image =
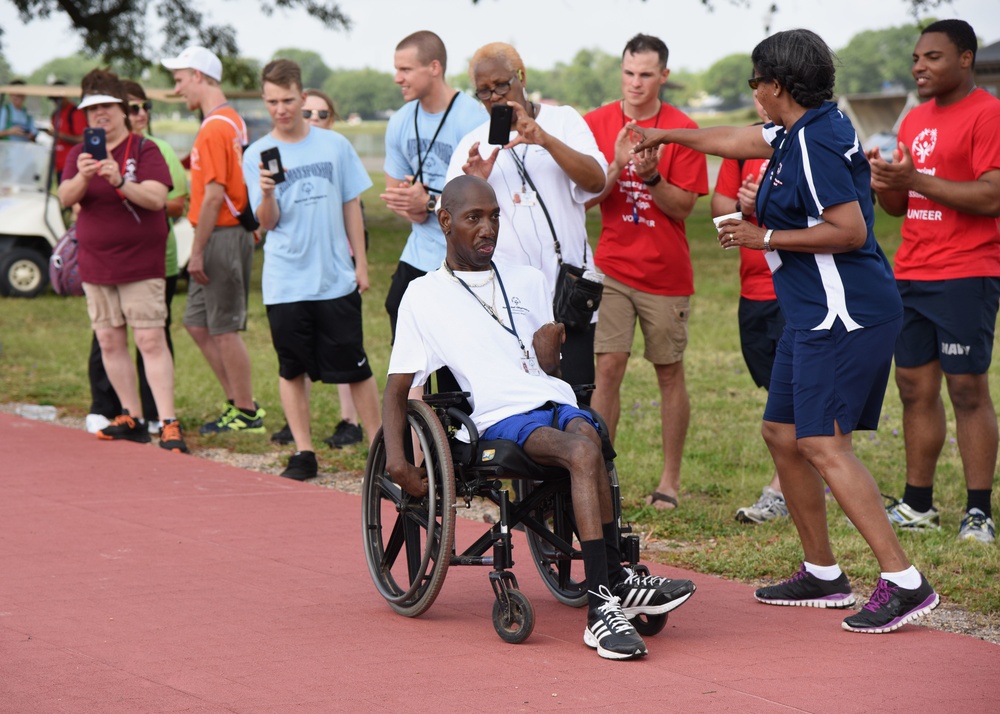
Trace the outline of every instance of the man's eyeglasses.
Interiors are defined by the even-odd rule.
[[[499,83],[492,88],[485,88],[477,89],[475,93],[478,99],[485,101],[489,100],[493,94],[501,97],[506,95],[510,91],[512,82],[518,77],[516,75],[506,82]]]
[[[139,114],[140,110],[142,110],[148,113],[151,111],[152,106],[152,102],[147,100],[141,103],[129,103],[129,113],[134,116]]]
[[[302,109],[302,115],[304,119],[309,120],[311,119],[315,112],[320,120],[326,120],[331,116],[331,112],[327,110],[310,110]]]
[[[758,76],[748,79],[748,83],[749,87],[753,90],[757,89],[760,83],[766,81],[766,78]]]

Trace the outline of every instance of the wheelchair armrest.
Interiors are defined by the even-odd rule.
[[[592,383],[588,384],[570,385],[578,399],[581,397],[590,395],[596,388],[596,384]]]
[[[422,401],[435,408],[441,408],[452,407],[459,404],[472,395],[468,392],[443,392],[445,393],[425,394]]]
[[[464,426],[469,433],[470,441],[467,445],[456,440],[452,440],[452,451],[454,456],[460,460],[462,464],[467,466],[472,464],[474,456],[478,451],[478,446],[480,439],[480,435],[476,426],[470,416],[456,406],[450,406],[447,410],[447,415],[456,422]]]

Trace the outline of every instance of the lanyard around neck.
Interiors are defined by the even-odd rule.
[[[446,121],[448,116],[460,93],[456,91],[452,97],[444,114],[429,144],[425,153],[421,156],[420,145],[420,137],[418,123],[418,116],[420,109],[420,104],[418,99],[414,113],[414,127],[418,165],[417,169],[414,175],[414,183],[423,183],[423,175],[422,170],[427,157],[429,156],[438,136]],[[432,189],[440,194],[441,189]],[[429,186],[428,191],[432,190]]]
[[[458,276],[445,260],[444,266],[450,276],[459,282],[466,290],[471,295],[476,299],[483,308],[494,320],[499,325],[509,334],[515,337],[523,354],[527,358],[529,354],[517,332],[509,302],[500,274],[492,260],[490,266],[500,287],[503,298],[510,323],[510,328],[507,327],[498,316],[493,308],[485,303],[471,288],[463,279]]]

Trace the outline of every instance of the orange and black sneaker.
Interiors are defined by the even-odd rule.
[[[151,439],[146,424],[142,419],[132,417],[127,410],[123,409],[122,413],[113,420],[110,425],[97,432],[97,438],[104,440],[128,440],[140,443],[149,443]]]
[[[160,431],[160,438],[159,445],[161,448],[180,453],[188,453],[188,448],[184,440],[181,425],[176,419],[166,419]]]

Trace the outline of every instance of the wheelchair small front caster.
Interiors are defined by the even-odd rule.
[[[518,590],[508,589],[505,594],[509,602],[509,609],[499,600],[494,600],[492,615],[493,625],[498,635],[505,641],[512,644],[518,644],[524,642],[532,633],[534,625],[534,615],[533,608],[528,598]]]
[[[658,615],[638,615],[630,621],[640,635],[645,636],[652,636],[657,634],[663,630],[668,620],[668,613]]]

